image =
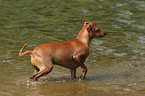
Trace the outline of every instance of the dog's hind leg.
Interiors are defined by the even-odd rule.
[[[39,77],[46,75],[46,74],[49,74],[52,71],[53,68],[53,64],[52,64],[51,60],[48,59],[47,57],[44,57],[44,59],[43,59],[43,64],[40,64],[44,66],[42,68],[39,68],[41,70],[36,74],[33,79],[34,81],[37,81],[37,80]],[[45,67],[44,67],[45,66]]]
[[[47,67],[47,68],[43,70],[38,72],[37,75],[34,76],[33,80],[36,81],[38,81],[36,80],[40,77],[48,74],[52,71],[53,67],[54,66],[49,66],[51,67]]]
[[[35,73],[30,77],[29,78],[29,79],[33,79],[36,74],[37,76],[37,74],[40,70],[37,66],[33,65],[33,66],[35,69]]]

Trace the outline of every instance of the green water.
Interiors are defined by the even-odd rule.
[[[143,96],[145,93],[145,0],[0,0],[0,96]],[[80,80],[79,77],[81,75],[82,69],[80,68],[77,69],[77,80],[73,81],[71,79],[69,70],[63,67],[55,66],[52,72],[44,77],[40,78],[38,82],[34,82],[28,79],[26,79],[34,73],[34,69],[31,65],[30,60],[30,56],[18,57],[18,53],[22,46],[27,42],[26,50],[32,49],[36,46],[46,43],[59,42],[63,42],[74,39],[77,35],[81,29],[85,21],[89,21],[92,22],[98,26],[103,30],[107,31],[109,33],[104,38],[96,39],[92,40],[90,47],[90,55],[87,59],[85,63],[88,68],[88,72],[86,80]]]

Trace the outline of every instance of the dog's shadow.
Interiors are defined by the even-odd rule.
[[[79,77],[78,77],[74,80],[72,80],[69,76],[65,77],[61,77],[53,78],[54,77],[46,78],[42,78],[41,81],[46,81],[51,82],[49,81],[54,82],[68,82],[83,81],[88,81],[86,82],[97,81],[95,82],[99,81],[97,82],[102,81],[107,81],[119,79],[124,79],[133,78],[136,76],[133,74],[106,74],[108,75],[96,76],[86,76],[88,77],[84,80]]]

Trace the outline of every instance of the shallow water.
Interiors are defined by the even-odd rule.
[[[145,57],[145,0],[120,0],[122,1],[114,0],[74,0],[70,1],[64,0],[4,0],[0,2],[0,95],[3,96],[68,96],[89,96],[101,96],[99,95],[108,96],[143,96],[145,93],[145,63],[144,65]],[[88,72],[86,80],[79,79],[80,74],[81,76],[82,69],[80,68],[77,69],[77,79],[74,81],[71,80],[69,70],[63,67],[55,66],[52,72],[44,77],[40,78],[38,82],[34,82],[28,79],[27,78],[33,74],[34,70],[30,63],[30,56],[18,57],[18,53],[22,46],[27,42],[26,50],[31,49],[38,45],[46,43],[59,42],[63,42],[74,39],[78,33],[81,29],[85,21],[90,21],[109,33],[103,38],[95,39],[91,41],[90,48],[90,55],[87,59],[85,63],[88,68]]]

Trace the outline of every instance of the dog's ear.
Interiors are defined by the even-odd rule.
[[[90,29],[91,31],[95,31],[94,26],[92,25],[90,25]]]

